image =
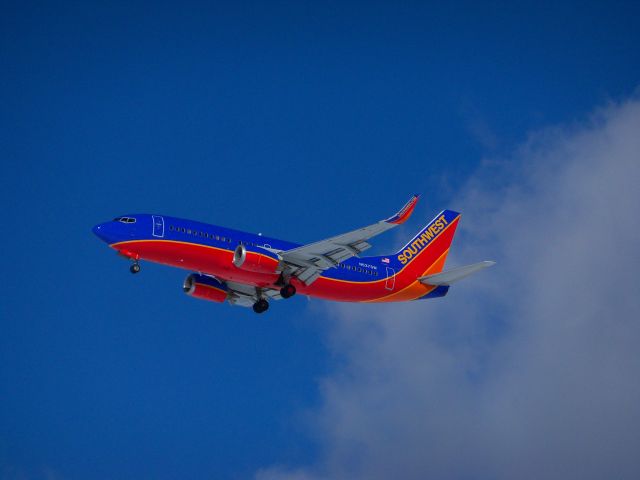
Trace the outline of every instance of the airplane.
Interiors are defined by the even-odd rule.
[[[442,297],[446,295],[451,284],[495,263],[487,261],[443,271],[446,258],[460,218],[460,213],[444,209],[399,250],[389,255],[362,257],[362,253],[371,247],[370,239],[407,221],[416,207],[420,195],[414,195],[395,215],[368,226],[326,239],[304,245],[190,220],[155,214],[127,214],[93,227],[93,233],[124,257],[131,261],[130,271],[134,274],[140,272],[140,259],[192,271],[183,282],[183,292],[193,297],[214,302],[250,307],[257,313],[264,313],[269,307],[269,301],[289,298],[297,294],[342,302],[397,302]]]

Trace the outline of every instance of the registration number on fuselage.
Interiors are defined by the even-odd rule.
[[[358,265],[361,267],[374,270],[377,270],[377,268],[376,266],[364,263],[359,263]]]

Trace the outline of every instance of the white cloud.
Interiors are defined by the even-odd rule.
[[[257,473],[258,479],[499,478],[640,478],[640,211],[640,102],[635,100],[601,109],[583,124],[540,131],[507,160],[486,163],[452,206],[464,213],[449,264],[496,258],[498,265],[454,287],[445,299],[382,306],[342,305],[327,307],[332,320],[329,338],[341,366],[321,383],[323,406],[312,414],[312,432],[321,439],[323,454],[314,465],[267,468]]]

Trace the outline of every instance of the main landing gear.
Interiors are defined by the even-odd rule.
[[[296,287],[289,282],[291,277],[285,276],[281,272],[280,276],[275,284],[281,286],[280,293],[282,298],[287,299],[295,295],[296,293]]]
[[[130,266],[130,272],[133,274],[139,273],[141,269],[140,265],[137,260]]]
[[[291,297],[295,295],[296,293],[296,288],[295,286],[290,284],[286,284],[280,289],[280,293],[282,297],[282,298],[286,299]]]
[[[259,314],[264,312],[269,309],[269,304],[266,299],[260,298],[255,304],[254,302],[253,308],[254,312]]]

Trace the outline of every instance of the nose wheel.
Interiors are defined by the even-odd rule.
[[[253,308],[254,312],[259,314],[264,312],[269,309],[269,304],[265,299],[261,299],[254,303]]]
[[[130,272],[133,274],[139,273],[141,269],[140,265],[137,261],[131,265],[130,268]]]
[[[281,288],[280,291],[282,298],[286,299],[291,297],[295,295],[296,293],[296,289],[295,285],[287,284]]]

